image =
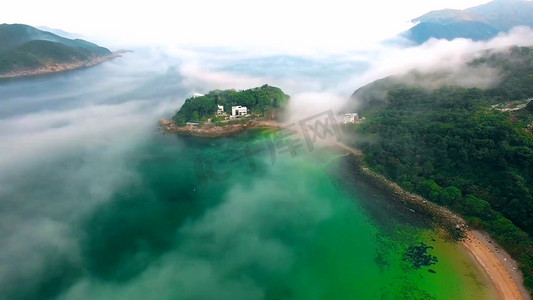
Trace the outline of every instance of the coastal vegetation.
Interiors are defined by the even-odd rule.
[[[89,42],[79,39],[72,40],[61,37],[49,32],[39,30],[28,25],[16,24],[0,24],[0,39],[2,42],[0,45],[0,75],[34,70],[52,65],[77,63],[90,61],[92,59],[112,55],[112,52],[105,48]]]
[[[288,102],[289,98],[280,88],[267,85],[262,85],[264,86],[240,91],[234,90],[214,90],[205,95],[197,96],[186,99],[185,102],[178,112],[173,116],[172,120],[179,126],[184,126],[188,122],[204,123],[210,119],[214,123],[222,123],[232,112],[232,106],[242,106],[247,107],[248,111],[251,115],[268,119],[275,118]],[[217,115],[219,105],[223,107],[224,114]]]
[[[486,90],[453,86],[447,86],[432,90],[419,86],[398,83],[390,86],[382,99],[368,99],[368,97],[378,97],[379,93],[372,93],[372,84],[355,93],[363,107],[361,113],[367,117],[368,121],[350,130],[363,138],[357,139],[356,146],[363,151],[366,164],[407,190],[419,194],[436,203],[447,207],[461,214],[476,228],[484,229],[519,261],[527,288],[533,289],[533,182],[533,105],[530,99],[533,95],[533,49],[514,47],[507,53],[489,54],[470,63],[474,65],[483,64],[501,69],[501,82],[496,86]]]

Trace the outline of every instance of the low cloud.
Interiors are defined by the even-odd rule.
[[[249,76],[233,74],[228,72],[209,70],[202,68],[199,62],[184,63],[180,68],[180,73],[185,77],[184,81],[185,85],[202,92],[207,92],[214,89],[234,89],[241,90],[259,86],[261,86],[270,80],[266,78],[257,78]]]
[[[3,183],[0,190],[0,242],[3,246],[0,256],[0,294],[9,298],[20,296],[35,299],[44,285],[53,280],[71,280],[80,274],[83,267],[80,249],[80,239],[83,234],[77,224],[98,207],[107,203],[115,192],[126,184],[132,184],[140,179],[132,166],[132,150],[140,146],[156,132],[158,118],[172,113],[180,103],[179,89],[176,96],[167,91],[163,97],[159,95],[158,85],[166,76],[167,66],[163,72],[157,68],[157,59],[152,61],[151,67],[144,61],[138,64],[122,65],[122,58],[91,69],[36,79],[9,82],[0,84],[0,97],[4,104],[0,121],[0,179]],[[150,79],[152,89],[142,88]]]
[[[340,199],[334,197],[328,198],[315,197],[320,187],[313,183],[317,179],[302,176],[299,180],[291,180],[292,194],[288,197],[286,192],[280,189],[279,182],[270,178],[287,177],[289,164],[281,162],[275,167],[269,168],[266,172],[273,173],[265,178],[253,178],[251,185],[237,185],[222,195],[221,203],[207,210],[200,218],[193,219],[176,231],[174,249],[155,259],[147,269],[126,284],[116,284],[86,277],[79,281],[63,294],[60,299],[91,299],[112,298],[145,299],[149,298],[168,299],[266,299],[269,292],[261,278],[279,278],[281,285],[288,277],[298,258],[300,245],[315,240],[315,227],[340,211],[335,203]]]
[[[466,40],[442,41],[432,40],[421,46],[401,49],[381,46],[344,55],[295,57],[282,52],[248,53],[243,62],[227,51],[204,52],[193,49],[145,48],[92,69],[33,80],[30,85],[27,81],[0,83],[0,138],[0,229],[0,294],[36,296],[49,274],[72,273],[71,282],[65,282],[62,299],[126,298],[137,299],[155,298],[172,300],[179,296],[187,299],[228,298],[265,299],[265,292],[254,275],[238,277],[241,270],[259,265],[261,270],[284,275],[299,253],[274,234],[278,223],[295,232],[304,232],[334,213],[330,202],[301,205],[276,196],[277,187],[264,178],[258,178],[248,187],[238,185],[220,195],[222,201],[203,214],[190,219],[175,230],[175,247],[155,257],[136,256],[141,261],[148,260],[147,268],[125,283],[106,282],[86,270],[82,241],[87,233],[81,224],[101,207],[106,207],[116,193],[145,180],[136,168],[140,159],[134,150],[144,147],[157,133],[158,118],[171,116],[192,93],[227,88],[245,89],[266,84],[276,85],[293,96],[289,108],[291,122],[332,109],[340,110],[355,89],[376,79],[395,74],[404,74],[414,69],[420,72],[448,72],[456,75],[429,80],[428,87],[457,83],[469,86],[489,86],[498,80],[498,71],[490,69],[471,69],[466,63],[477,56],[481,50],[492,48],[504,50],[508,45],[532,45],[533,35],[530,29],[518,28],[487,42],[474,42]],[[314,183],[303,180],[300,187],[296,181],[289,188],[302,199],[311,199]],[[165,289],[177,285],[176,290]]]
[[[473,60],[481,56],[483,50],[505,51],[512,46],[528,46],[533,45],[533,31],[527,27],[516,27],[508,33],[503,33],[488,41],[474,41],[466,39],[456,39],[451,41],[432,39],[419,46],[406,48],[384,47],[377,49],[372,58],[372,64],[368,71],[361,75],[356,75],[349,80],[355,88],[362,86],[378,79],[393,75],[401,76],[407,74],[406,80],[410,83],[416,82],[420,85],[434,88],[444,85],[458,85],[468,87],[475,87],[486,88],[496,84],[499,80],[500,70],[492,69],[486,66],[474,67],[467,64]],[[437,73],[442,75],[424,79],[408,73],[413,71],[424,74]]]

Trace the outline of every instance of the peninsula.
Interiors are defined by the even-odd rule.
[[[108,49],[81,39],[70,39],[62,37],[50,32],[40,30],[31,26],[20,24],[0,24],[0,50],[0,79],[5,78],[14,78],[41,75],[66,71],[90,67],[119,56],[126,51],[118,51],[112,52]]]
[[[231,135],[250,128],[279,127],[278,121],[283,117],[284,110],[290,98],[279,88],[267,85],[259,87],[240,91],[234,90],[215,90],[205,94],[195,93],[192,97],[187,99],[178,112],[170,119],[162,119],[159,124],[164,132],[195,136],[213,137]]]

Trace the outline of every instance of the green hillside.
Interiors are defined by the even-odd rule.
[[[493,54],[487,51],[482,58],[472,61],[471,65],[488,65],[500,68],[502,80],[497,86],[487,90],[449,86],[427,91],[423,86],[401,84],[401,78],[382,80],[356,91],[354,96],[362,105],[361,114],[367,117],[367,122],[351,129],[360,137],[355,145],[363,150],[366,163],[375,170],[409,190],[417,193],[439,204],[447,206],[467,218],[474,227],[485,229],[520,262],[528,288],[533,289],[533,167],[533,102],[528,102],[533,95],[533,49],[515,47],[508,52]]]
[[[528,26],[533,28],[533,2],[521,0],[498,0],[463,10],[456,10],[448,9],[433,11],[412,20],[415,23],[419,23],[404,34],[406,37],[419,44],[423,43],[431,38],[447,39],[451,40],[455,38],[469,38],[475,40],[486,40],[494,37],[500,32],[507,32],[514,27],[519,26]]]
[[[224,110],[228,115],[231,114],[231,106],[246,106],[249,112],[264,116],[268,115],[273,110],[283,108],[288,101],[289,96],[283,93],[281,89],[267,85],[242,91],[230,90],[218,90],[212,91],[202,97],[188,98],[180,109],[173,117],[176,124],[183,125],[187,122],[200,122],[210,117],[214,117],[217,111],[217,105],[224,105]]]
[[[16,24],[0,24],[0,75],[8,72],[30,70],[42,67],[48,64],[55,63],[67,63],[81,61],[85,61],[97,57],[112,54],[109,50],[92,43],[78,39],[72,40],[61,37],[49,32],[39,30],[28,25]]]

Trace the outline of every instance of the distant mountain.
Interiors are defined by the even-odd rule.
[[[501,31],[485,23],[476,21],[457,21],[446,24],[427,22],[420,23],[409,31],[409,37],[414,41],[421,44],[430,39],[431,38],[451,40],[458,38],[468,38],[476,41],[483,40],[487,40],[496,36]]]
[[[533,28],[533,2],[522,0],[497,0],[486,4],[462,10],[455,10],[449,9],[433,11],[412,20],[413,22],[418,24],[403,34],[409,39],[418,44],[423,43],[431,38],[446,39],[451,40],[455,38],[469,38],[473,40],[486,40],[494,37],[501,32],[506,32],[517,26],[528,26]]]
[[[62,37],[50,32],[40,30],[31,26],[20,24],[0,24],[0,77],[15,77],[19,75],[32,75],[48,73],[86,66],[94,64],[94,60],[98,61],[105,57],[112,56],[112,52],[106,48],[97,45],[81,39],[70,39]]]
[[[35,28],[43,31],[50,32],[62,37],[70,39],[85,39],[86,37],[82,36],[84,35],[69,32],[59,29],[57,29],[45,26],[40,26]]]

